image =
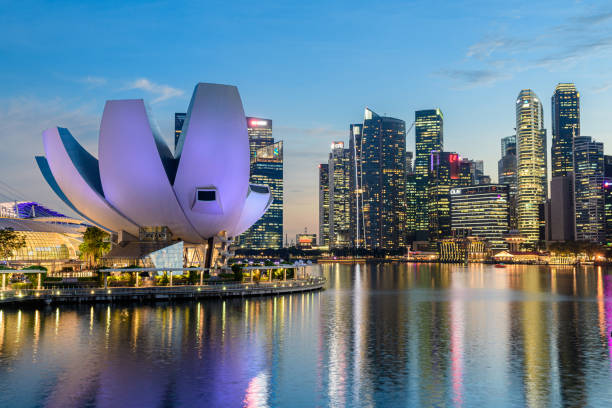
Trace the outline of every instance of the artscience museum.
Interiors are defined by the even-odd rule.
[[[265,213],[272,201],[268,186],[249,184],[249,146],[246,120],[238,89],[234,86],[205,83],[199,83],[195,88],[175,150],[173,154],[149,115],[143,99],[106,101],[100,128],[97,158],[84,149],[66,128],[56,127],[43,131],[44,156],[35,157],[39,168],[51,188],[66,204],[85,219],[112,234],[114,245],[108,256],[112,259],[130,259],[137,255],[143,256],[143,247],[150,253],[174,253],[168,249],[174,246],[187,262],[201,264],[207,267],[222,264],[230,254],[229,246],[234,238],[246,230]],[[160,267],[163,257],[151,257],[153,266]]]

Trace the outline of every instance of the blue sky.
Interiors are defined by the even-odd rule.
[[[557,82],[575,82],[582,96],[582,133],[604,142],[608,154],[612,145],[612,4],[604,1],[388,1],[284,2],[274,1],[128,2],[24,1],[18,3],[0,0],[0,173],[0,179],[23,195],[68,212],[45,184],[34,163],[33,156],[42,152],[41,130],[54,125],[66,126],[94,154],[99,123],[105,99],[145,98],[170,143],[173,130],[173,112],[185,110],[196,82],[214,82],[238,85],[247,114],[274,119],[274,136],[285,141],[285,225],[290,238],[305,227],[314,232],[317,226],[317,163],[325,160],[332,140],[347,140],[348,124],[362,121],[364,107],[412,122],[415,110],[440,106],[445,116],[444,149],[485,161],[485,171],[496,180],[500,138],[514,132],[514,99],[522,88],[531,88],[543,99],[550,146],[550,97]],[[414,150],[414,133],[407,135],[408,150]]]

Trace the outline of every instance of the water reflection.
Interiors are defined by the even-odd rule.
[[[0,406],[229,406],[263,407],[270,406],[505,406],[612,405],[612,274],[603,268],[511,266],[503,270],[484,265],[375,264],[371,265],[325,265],[323,271],[329,282],[327,291],[280,297],[170,304],[123,306],[98,305],[78,307],[0,310]]]

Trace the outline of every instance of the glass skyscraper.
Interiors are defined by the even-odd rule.
[[[406,204],[405,200],[406,164],[406,140],[405,121],[398,119],[379,116],[371,110],[366,108],[365,112],[362,136],[362,175],[364,196],[365,246],[372,248],[394,249],[404,247],[405,243]]]
[[[541,101],[531,89],[524,89],[519,94],[516,100],[516,133],[518,155],[517,160],[517,178],[518,186],[517,209],[518,227],[520,234],[524,236],[528,244],[534,244],[541,239],[545,238],[540,234],[545,231],[541,228],[544,221],[541,216],[542,208],[547,198],[547,171],[546,148],[546,133],[543,123],[543,113]]]
[[[499,184],[504,184],[509,186],[508,196],[509,208],[509,229],[514,230],[518,228],[516,208],[517,194],[517,167],[516,144],[516,136],[509,136],[501,139],[502,156],[498,163],[498,180]]]
[[[416,240],[426,240],[429,228],[427,190],[428,184],[429,163],[431,151],[443,151],[443,115],[440,109],[432,109],[428,110],[420,110],[415,112],[415,153],[414,168],[416,187]]]
[[[329,207],[330,246],[338,248],[352,246],[351,229],[351,165],[351,158],[350,149],[344,149],[344,142],[334,142],[329,157]]]
[[[250,182],[254,184],[261,184],[269,186],[273,199],[272,205],[258,221],[239,237],[238,244],[240,248],[249,249],[277,249],[282,247],[283,229],[283,163],[283,141],[274,142],[272,135],[272,120],[247,117],[247,127],[249,138],[251,161],[250,167],[251,171]]]
[[[574,137],[574,166],[575,194],[576,240],[580,241],[605,242],[604,191],[604,166],[603,143],[593,141],[589,136]]]
[[[362,163],[361,159],[362,155],[362,134],[363,124],[350,124],[349,143],[350,165],[351,170],[350,183],[351,199],[350,220],[351,236],[352,244],[356,247],[362,247],[364,238],[363,227],[364,229],[363,202],[362,175],[361,167]]]
[[[604,182],[603,186],[604,190],[604,215],[605,241],[608,246],[612,246],[612,156],[608,155],[604,155]]]
[[[556,87],[553,95],[551,99],[552,113],[552,136],[551,163],[552,177],[570,175],[573,171],[573,138],[580,136],[580,96],[574,84],[570,83],[560,83]]]
[[[175,135],[174,144],[175,150],[177,145],[177,144],[181,134],[183,125],[186,118],[186,113],[175,113]]]
[[[319,165],[319,245],[329,245],[330,231],[330,222],[329,179],[329,167],[328,163],[323,163]]]

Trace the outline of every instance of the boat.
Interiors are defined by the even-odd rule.
[[[506,265],[502,264],[495,264],[495,266],[494,264],[495,268],[506,268]]]

